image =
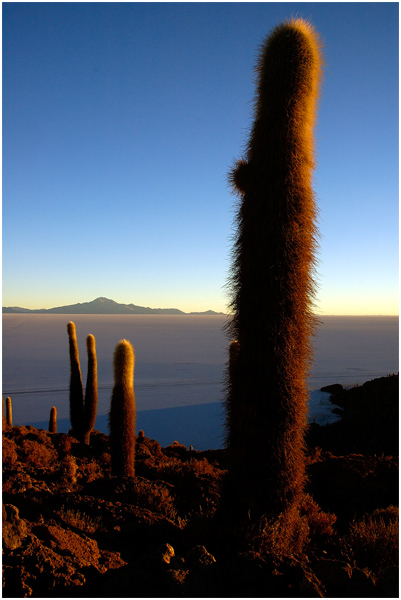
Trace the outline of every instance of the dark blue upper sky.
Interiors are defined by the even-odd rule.
[[[318,160],[315,178],[321,236],[320,246],[318,311],[324,314],[395,314],[398,309],[398,3],[5,3],[3,7],[3,305],[45,307],[87,301],[100,296],[147,306],[173,306],[186,310],[226,310],[224,287],[228,271],[235,200],[230,194],[226,173],[244,147],[251,122],[254,91],[254,67],[261,42],[274,26],[292,15],[310,19],[323,39],[326,65],[316,133]]]

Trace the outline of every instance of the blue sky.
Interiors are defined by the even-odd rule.
[[[316,133],[318,161],[315,177],[320,229],[318,313],[323,314],[397,314],[398,306],[398,3],[3,3],[3,306],[38,308],[88,301],[102,295],[120,302],[156,307],[176,307],[186,311],[227,310],[225,287],[229,266],[235,201],[227,182],[227,172],[244,147],[251,122],[255,83],[253,70],[261,42],[273,27],[291,15],[310,19],[323,40],[326,65]]]

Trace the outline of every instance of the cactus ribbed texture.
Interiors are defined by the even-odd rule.
[[[57,433],[57,411],[56,407],[52,406],[50,413],[49,424],[49,432],[52,433]]]
[[[70,372],[70,418],[72,430],[72,435],[78,439],[81,439],[82,435],[83,419],[83,411],[84,407],[83,400],[83,389],[80,364],[79,359],[79,355],[75,324],[72,322],[67,323],[67,330],[69,338]]]
[[[229,336],[237,341],[230,348],[230,365],[227,372],[228,392],[226,403],[226,441],[231,461],[227,483],[231,499],[244,518],[257,519],[263,515],[275,516],[296,504],[302,492],[305,478],[304,437],[308,395],[306,379],[312,355],[310,341],[316,325],[312,310],[315,291],[313,272],[317,233],[315,223],[316,211],[312,181],[314,165],[314,142],[313,133],[321,70],[321,45],[313,27],[301,18],[277,26],[263,45],[257,66],[258,82],[253,124],[245,157],[230,174],[230,180],[241,198],[237,219],[237,231],[230,277],[232,318],[228,328]]]
[[[111,400],[109,416],[110,444],[113,476],[122,477],[135,476],[135,438],[136,410],[134,388],[134,366],[135,358],[133,346],[125,338],[116,345],[114,356],[114,386]]]
[[[83,442],[89,445],[90,437],[90,433],[92,432],[95,425],[97,413],[98,394],[97,375],[97,368],[96,345],[94,336],[90,334],[86,338],[88,359],[88,367],[84,406],[83,425]]]

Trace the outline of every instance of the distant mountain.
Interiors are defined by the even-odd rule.
[[[132,304],[120,304],[110,299],[100,297],[90,302],[80,303],[47,309],[29,309],[18,307],[3,307],[2,312],[7,314],[14,313],[58,314],[154,314],[177,315],[183,315],[187,314],[194,315],[222,315],[225,313],[220,313],[210,310],[203,312],[186,313],[178,309],[172,308],[152,308],[139,306]]]

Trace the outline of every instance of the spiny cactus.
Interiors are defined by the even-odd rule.
[[[78,439],[82,437],[84,398],[78,347],[75,324],[72,321],[67,324],[67,330],[69,338],[70,372],[70,418],[72,430],[72,435]]]
[[[53,406],[50,411],[49,426],[49,432],[52,433],[57,433],[57,411],[56,407]]]
[[[313,132],[321,71],[321,46],[317,35],[310,23],[297,18],[276,27],[263,45],[257,66],[258,82],[253,125],[244,160],[239,161],[230,174],[230,181],[241,198],[237,219],[237,231],[230,277],[232,318],[228,329],[230,337],[238,342],[230,348],[231,359],[227,374],[228,392],[226,403],[227,444],[231,461],[228,480],[231,498],[244,518],[257,519],[263,515],[276,515],[296,503],[303,489],[305,477],[304,440],[308,395],[306,379],[311,357],[310,338],[317,324],[312,311],[315,290],[313,272],[317,233],[315,223],[316,211],[312,180],[314,165],[314,143]]]
[[[133,346],[125,338],[116,345],[114,356],[114,383],[109,414],[110,445],[112,464],[112,474],[118,477],[135,476],[135,438],[136,410],[134,388],[134,366],[135,358]]]
[[[88,363],[87,381],[86,385],[85,396],[83,422],[83,439],[84,443],[89,444],[90,438],[90,434],[95,425],[97,413],[98,392],[97,377],[97,363],[95,337],[90,333],[86,340],[87,345]]]
[[[12,398],[8,397],[6,399],[6,425],[9,427],[13,427],[12,414],[12,406],[11,399]]]
[[[227,394],[230,401],[225,403],[226,421],[227,425],[230,425],[226,428],[225,437],[226,448],[234,448],[237,444],[242,442],[243,430],[241,426],[239,408],[238,410],[238,402],[241,400],[235,395],[236,387],[235,375],[239,373],[236,369],[236,362],[239,351],[239,344],[237,340],[233,340],[229,346],[229,357],[227,378]]]
[[[90,434],[94,427],[96,420],[98,395],[97,376],[97,363],[95,337],[90,333],[87,338],[88,370],[85,397],[85,402],[84,400],[82,380],[75,324],[72,322],[68,322],[67,329],[69,337],[70,357],[71,372],[70,381],[70,417],[72,429],[71,431],[72,435],[85,444],[89,444],[90,438]]]

